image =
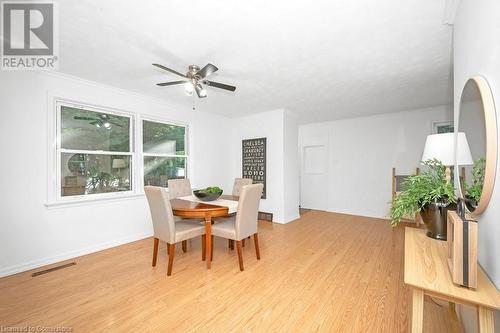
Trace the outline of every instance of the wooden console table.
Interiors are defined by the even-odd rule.
[[[412,288],[412,308],[411,333],[423,332],[423,317],[424,295],[430,296],[454,303],[467,304],[477,307],[479,332],[494,333],[494,310],[500,309],[500,294],[481,268],[478,265],[477,284],[477,289],[469,289],[453,284],[447,262],[447,243],[429,238],[425,235],[425,231],[421,229],[405,227],[405,236],[404,277],[404,282]]]

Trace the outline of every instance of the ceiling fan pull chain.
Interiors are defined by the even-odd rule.
[[[195,102],[196,100],[194,94],[192,95],[193,105],[192,110],[195,110]]]

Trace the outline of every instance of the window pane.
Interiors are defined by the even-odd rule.
[[[186,154],[185,147],[185,127],[160,123],[148,121],[143,121],[143,149],[144,153],[148,153],[184,155]]]
[[[130,152],[130,118],[126,117],[63,106],[61,108],[61,147],[65,149],[84,150],[97,150],[123,152]]]
[[[168,179],[181,179],[185,178],[186,172],[186,158],[182,157],[166,157],[144,156],[144,184],[147,185],[160,186],[167,187],[167,183]]]
[[[131,190],[131,158],[127,155],[112,155],[61,153],[61,196],[67,196],[125,191]]]

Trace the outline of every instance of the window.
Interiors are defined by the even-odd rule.
[[[133,122],[131,116],[118,114],[104,110],[96,109],[89,107],[77,107],[58,103],[59,118],[57,147],[58,161],[60,197],[88,196],[116,192],[126,192],[132,190],[133,140],[131,133]]]
[[[182,179],[187,177],[186,171],[187,165],[187,128],[183,126],[146,120],[143,120],[142,124],[143,130],[144,185],[162,186],[166,188],[168,179]]]
[[[145,118],[141,118],[132,113],[106,108],[71,102],[54,97],[55,112],[51,114],[51,122],[55,127],[49,132],[54,134],[49,139],[49,145],[56,145],[49,155],[49,169],[55,171],[55,178],[49,177],[48,207],[76,203],[87,200],[120,198],[141,195],[142,184],[167,187],[168,179],[181,179],[187,177],[188,157],[188,126]],[[135,131],[139,129],[139,123],[142,130],[136,135]]]

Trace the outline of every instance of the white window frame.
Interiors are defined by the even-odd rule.
[[[140,151],[140,162],[141,166],[140,179],[142,192],[145,185],[144,182],[144,157],[178,157],[185,158],[185,179],[189,178],[190,153],[189,144],[189,124],[171,120],[167,119],[162,119],[157,117],[151,116],[143,116],[139,119],[140,135],[139,141]],[[143,140],[143,127],[144,121],[154,122],[166,125],[172,125],[186,128],[185,129],[184,140],[184,148],[185,154],[183,155],[170,154],[150,153],[144,153],[143,148],[144,145]]]
[[[97,106],[84,103],[78,103],[62,99],[55,99],[56,119],[56,143],[55,155],[56,161],[55,166],[56,182],[55,180],[56,203],[64,203],[94,201],[102,199],[108,199],[129,197],[137,192],[137,158],[135,138],[134,134],[135,130],[136,118],[135,114],[128,112],[111,108]],[[61,157],[62,153],[70,153],[93,154],[130,156],[131,166],[130,173],[132,178],[130,183],[131,189],[127,191],[121,191],[106,193],[101,193],[67,196],[62,196],[61,161]],[[119,152],[96,150],[77,150],[61,148],[61,111],[63,106],[78,108],[90,111],[115,115],[123,117],[127,117],[130,119],[129,134],[130,138],[129,143],[130,152]]]

